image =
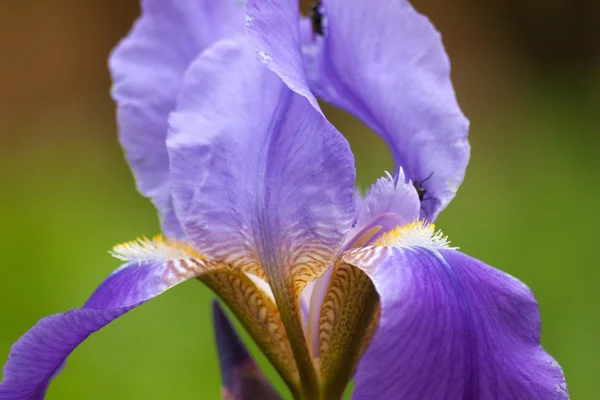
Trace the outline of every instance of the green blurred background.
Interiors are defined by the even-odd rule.
[[[534,0],[483,2],[475,0],[414,0],[416,7],[430,16],[442,33],[452,61],[455,87],[461,105],[471,121],[472,158],[460,193],[438,220],[438,224],[462,250],[521,279],[533,289],[540,304],[543,323],[542,345],[563,365],[573,399],[597,399],[600,318],[598,308],[600,302],[597,245],[600,158],[600,1]],[[74,1],[69,0],[4,2],[0,6],[0,194],[1,247],[0,310],[0,358],[5,359],[12,343],[41,317],[81,305],[98,283],[120,263],[106,252],[116,243],[159,232],[154,208],[135,191],[133,180],[117,141],[113,104],[108,95],[110,83],[106,66],[107,53],[127,30],[139,11],[137,0]],[[220,383],[209,315],[209,291],[195,280],[180,286],[118,320],[86,341],[70,358],[68,366],[50,388],[48,399],[165,399],[219,399]],[[374,134],[343,112],[325,108],[332,121],[349,139],[357,157],[359,183],[365,188],[392,166],[386,147]]]

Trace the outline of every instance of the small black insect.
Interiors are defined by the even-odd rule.
[[[312,4],[311,9],[310,15],[313,34],[322,36],[324,35],[323,24],[323,15],[321,9],[321,1],[317,1]]]
[[[419,180],[415,180],[413,181],[413,185],[415,189],[416,190],[420,201],[424,201],[432,199],[430,198],[432,197],[426,198],[424,198],[427,191],[423,186],[423,185],[426,181],[430,179],[433,174],[433,171],[427,178],[421,181]]]

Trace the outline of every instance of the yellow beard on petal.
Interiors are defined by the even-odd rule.
[[[171,240],[160,234],[151,239],[143,237],[133,241],[124,243],[114,246],[110,253],[115,258],[128,262],[161,261],[166,261],[195,258],[204,260],[204,256],[199,253],[186,243]]]
[[[449,246],[450,242],[446,236],[439,230],[435,231],[435,225],[424,221],[415,219],[414,221],[408,224],[394,228],[390,231],[385,233],[374,243],[378,246],[383,246],[406,247],[415,246],[439,249],[456,249],[458,248]]]
[[[204,256],[187,243],[168,239],[161,234],[151,239],[143,238],[117,245],[110,251],[111,255],[128,263],[165,263],[167,273],[161,278],[169,283],[171,279],[180,280],[182,274],[185,279],[196,278],[208,286],[231,310],[281,375],[284,380],[292,390],[300,386],[299,375],[290,343],[279,311],[273,298],[273,294],[267,282],[260,277],[247,272],[237,266],[233,266],[220,260],[213,260]],[[232,393],[224,392],[224,399]]]

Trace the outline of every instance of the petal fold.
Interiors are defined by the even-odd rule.
[[[223,382],[222,397],[226,400],[250,400],[254,399],[277,400],[282,399],[270,385],[240,339],[228,318],[217,301],[213,301],[212,306],[213,320]]]
[[[200,275],[212,268],[212,264],[199,259],[190,259],[162,262],[153,262],[129,263],[112,273],[96,290],[83,307],[43,318],[13,345],[3,372],[3,380],[0,384],[0,400],[34,400],[43,399],[46,389],[50,382],[59,372],[69,354],[90,335],[129,311],[183,281]]]
[[[347,252],[342,257],[343,261],[360,268],[372,279],[381,301],[381,314],[375,335],[357,370],[353,399],[391,398],[414,399],[568,399],[567,386],[560,366],[540,345],[540,324],[539,310],[531,291],[520,281],[456,250],[446,249],[405,248],[373,246]]]
[[[144,0],[141,5],[142,13],[127,36],[115,48],[110,57],[109,64],[113,81],[112,96],[117,104],[117,117],[119,128],[119,137],[136,179],[138,190],[153,201],[158,210],[164,232],[170,237],[182,238],[181,229],[173,211],[169,190],[168,157],[165,143],[168,127],[168,114],[173,111],[184,73],[193,59],[203,50],[217,40],[243,32],[244,22],[244,6],[235,0],[182,0],[176,1]]]

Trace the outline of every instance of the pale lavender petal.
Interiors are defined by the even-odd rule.
[[[217,40],[243,32],[244,26],[244,6],[235,0],[144,0],[142,4],[142,14],[127,37],[118,44],[111,55],[109,64],[114,83],[112,90],[112,95],[117,104],[117,114],[120,140],[137,181],[138,190],[153,201],[159,212],[164,232],[170,237],[181,237],[181,229],[173,211],[169,190],[168,157],[165,142],[168,128],[167,115],[174,109],[182,78],[190,63],[198,54]]]
[[[468,122],[459,108],[450,78],[450,65],[439,34],[428,20],[420,14],[405,0],[323,0],[326,23],[324,37],[316,36],[314,43],[303,49],[312,91],[319,97],[354,114],[386,140],[397,165],[403,167],[407,177],[413,181],[428,181],[424,184],[429,200],[422,202],[423,217],[432,220],[450,202],[463,179],[470,149],[467,138]]]
[[[458,251],[449,249],[431,250],[420,247],[412,248],[371,247],[346,253],[344,260],[363,269],[371,278],[380,296],[381,314],[377,331],[357,370],[353,399],[400,398],[405,400],[440,399],[564,399],[569,397],[561,368],[540,345],[540,320],[538,307],[531,291],[520,281]]]
[[[406,182],[403,170],[401,168],[396,176],[392,177],[389,173],[380,179],[371,187],[362,203],[362,207],[358,211],[358,217],[356,227],[359,228],[374,218],[382,214],[389,213],[397,214],[399,217],[398,225],[404,225],[419,217],[420,203],[418,196],[412,184]]]
[[[221,369],[222,381],[222,397],[226,400],[277,400],[281,398],[271,386],[255,362],[236,332],[228,318],[217,301],[213,300],[212,309],[216,340]]]
[[[304,270],[327,267],[334,258],[354,220],[354,161],[347,142],[305,98],[292,91],[257,59],[255,51],[243,37],[236,41],[224,41],[208,50],[195,61],[186,77],[178,109],[172,116],[168,147],[170,152],[174,203],[187,235],[199,251],[237,266],[263,265],[268,274],[288,274],[301,264]]]
[[[117,318],[175,285],[198,274],[197,266],[177,261],[170,262],[156,262],[130,263],[112,273],[96,290],[83,307],[43,318],[17,341],[11,349],[8,360],[4,367],[3,380],[0,384],[0,400],[34,400],[43,399],[47,386],[60,370],[69,354],[90,335]]]

